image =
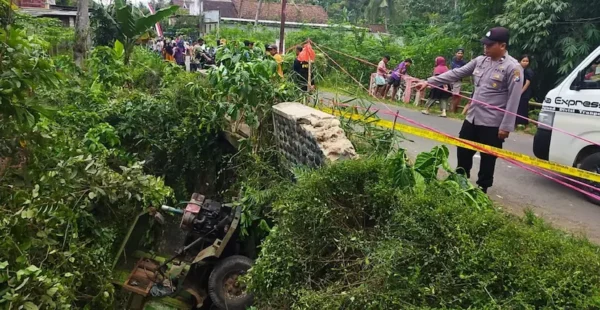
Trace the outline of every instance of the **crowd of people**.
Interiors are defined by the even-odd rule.
[[[510,33],[508,29],[501,27],[496,27],[489,30],[481,40],[484,50],[483,55],[478,56],[467,63],[461,62],[464,51],[458,50],[453,63],[460,67],[449,70],[445,65],[445,59],[438,57],[432,76],[425,81],[418,83],[415,88],[419,91],[429,88],[440,90],[444,93],[451,94],[451,87],[456,85],[466,78],[472,78],[474,89],[471,99],[471,103],[466,110],[466,116],[459,133],[459,138],[491,146],[497,148],[502,148],[505,141],[518,125],[526,123],[527,119],[528,104],[531,93],[530,87],[533,76],[532,71],[528,69],[529,58],[526,54],[517,60],[508,54]],[[493,185],[496,160],[496,156],[480,151],[481,156],[477,184],[484,193]],[[472,149],[457,147],[457,172],[463,174],[469,179],[473,163],[473,156],[478,152]],[[441,101],[443,115],[448,96],[432,91],[426,108],[423,112],[427,114],[433,100]]]
[[[196,71],[215,64],[216,48],[206,46],[204,39],[201,38],[194,41],[186,40],[181,35],[174,38],[159,38],[151,41],[149,47],[166,61],[174,62],[190,71]],[[310,74],[308,61],[298,59],[303,50],[302,45],[295,48],[296,57],[290,71],[292,80],[304,91],[313,90],[315,85],[314,74],[310,79],[312,83],[308,83]],[[284,61],[283,57],[278,51],[278,47],[273,44],[265,45],[265,55],[272,58],[276,63],[276,73],[281,78],[285,78],[283,69]],[[255,54],[255,42],[247,40],[242,42],[246,48],[243,54],[244,59],[248,61],[255,57],[262,57],[263,53]],[[224,39],[219,39],[216,43],[216,47],[223,46],[228,42]]]
[[[390,56],[385,55],[379,63],[375,80],[376,88],[375,95],[380,98],[387,99],[391,88],[391,98],[396,98],[398,90],[404,83],[401,76],[406,74],[408,69],[414,62],[409,58],[405,59],[392,70],[388,70],[387,66],[390,60]],[[460,79],[450,84],[446,84],[434,85],[439,88],[430,88],[428,98],[425,104],[425,108],[421,113],[429,115],[431,107],[437,102],[439,102],[441,112],[440,117],[446,117],[448,112],[456,113],[462,100],[461,91],[463,80]],[[530,58],[528,55],[523,55],[517,59],[524,72],[522,81],[523,85],[518,111],[518,116],[527,117],[530,109],[529,102],[533,95],[531,85],[534,74],[531,68],[529,68]],[[464,58],[464,49],[458,48],[455,55],[452,59],[449,67],[447,66],[445,57],[440,56],[436,57],[432,74],[435,76],[442,74],[450,70],[458,69],[466,65],[467,61]],[[522,127],[528,124],[527,119],[518,117],[516,120],[516,125]],[[467,113],[470,104],[470,100],[464,107],[462,111],[463,116]]]
[[[448,112],[456,112],[462,99],[461,90],[464,80],[470,78],[475,89],[463,110],[465,118],[458,137],[502,149],[504,141],[516,127],[526,125],[529,112],[529,101],[532,96],[532,87],[533,71],[529,68],[530,58],[527,54],[515,59],[508,54],[509,33],[507,28],[497,27],[487,32],[481,41],[484,47],[484,53],[467,62],[464,58],[464,49],[458,48],[449,65],[443,56],[439,56],[434,59],[432,74],[428,80],[417,83],[415,87],[417,91],[430,90],[423,114],[429,115],[431,107],[438,101],[441,106],[441,117],[446,117]],[[173,61],[183,66],[187,55],[196,64],[215,60],[208,52],[203,39],[190,43],[179,37],[174,40],[160,39],[154,42],[153,49],[162,55],[166,61]],[[391,96],[394,100],[413,62],[410,58],[403,59],[392,71],[387,68],[391,58],[387,55],[382,58],[377,67],[375,82],[376,86],[375,96],[386,99],[391,89]],[[308,43],[304,51],[302,46],[295,47],[296,56],[291,70],[294,80],[303,91],[310,91],[314,86],[314,79],[311,75],[310,63],[306,59],[314,59],[314,52]],[[492,186],[496,157],[482,152],[477,184],[484,193]],[[469,177],[476,151],[459,147],[457,152],[458,162],[457,171]],[[267,45],[265,51],[276,63],[276,73],[279,78],[284,78],[283,58],[279,53],[276,45]],[[249,60],[255,56],[254,42],[244,41],[245,48],[243,56]],[[225,40],[218,40],[217,46],[225,44]],[[472,102],[483,102],[486,104],[472,104]],[[309,49],[312,58],[307,58]]]
[[[509,30],[503,27],[491,28],[481,40],[485,52],[468,62],[464,59],[464,49],[458,48],[448,67],[446,60],[442,55],[435,58],[431,77],[415,86],[417,91],[429,90],[428,98],[422,113],[428,115],[434,103],[439,102],[441,107],[441,117],[447,117],[447,111],[456,112],[462,99],[461,90],[464,80],[470,78],[474,89],[463,110],[465,118],[458,138],[500,148],[515,128],[528,125],[529,109],[529,102],[532,97],[532,82],[534,75],[529,65],[531,58],[526,54],[516,59],[508,54],[509,38]],[[375,81],[376,87],[375,96],[386,99],[391,86],[393,100],[403,82],[402,76],[407,74],[408,69],[413,63],[411,59],[405,59],[392,70],[386,69],[391,57],[385,55],[378,64]],[[477,184],[484,193],[493,185],[496,156],[482,152]],[[458,146],[457,156],[458,160],[457,171],[469,177],[476,151]]]
[[[182,36],[180,35],[175,38],[159,38],[151,42],[151,49],[162,57],[166,61],[173,62],[183,67],[186,67],[186,58],[189,65],[189,70],[196,71],[202,68],[203,64],[214,64],[214,50],[211,51],[206,45],[203,39],[201,38],[194,41],[188,40],[184,40]],[[220,40],[217,45],[223,44],[224,43]]]

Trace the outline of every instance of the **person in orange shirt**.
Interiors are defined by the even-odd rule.
[[[269,45],[267,48],[267,52],[272,56],[277,63],[277,71],[278,75],[282,78],[284,77],[282,66],[283,61],[283,57],[277,52],[277,46],[275,45]]]
[[[168,62],[173,62],[175,61],[174,56],[174,51],[175,43],[173,42],[170,42],[166,43],[164,48],[165,60],[170,61]]]

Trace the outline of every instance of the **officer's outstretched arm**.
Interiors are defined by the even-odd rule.
[[[454,69],[440,75],[431,77],[427,81],[428,83],[433,84],[450,84],[458,81],[464,78],[472,75],[476,67],[477,63],[477,59],[474,59],[464,66],[460,68]]]
[[[520,65],[516,64],[513,69],[510,73],[510,75],[505,78],[508,85],[508,92],[506,108],[507,111],[513,113],[504,113],[504,117],[499,129],[505,131],[510,132],[514,131],[515,125],[516,114],[519,106],[522,90],[523,84],[523,71]]]

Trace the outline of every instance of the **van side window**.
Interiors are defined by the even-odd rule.
[[[600,57],[598,57],[584,70],[585,74],[583,80],[581,84],[581,89],[600,89]]]

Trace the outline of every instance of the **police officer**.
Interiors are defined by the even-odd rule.
[[[515,113],[518,109],[522,86],[523,71],[517,60],[510,56],[507,51],[509,40],[509,30],[502,27],[496,27],[487,32],[480,42],[484,45],[485,55],[477,57],[464,66],[431,78],[416,85],[417,90],[424,89],[428,83],[436,85],[453,83],[469,76],[473,76],[475,87],[472,99]],[[500,148],[510,132],[514,131],[515,121],[515,115],[507,113],[473,101],[468,110],[467,115],[459,134],[460,138]],[[477,184],[486,194],[488,188],[492,186],[495,167],[496,157],[482,152]],[[469,178],[475,151],[458,147],[457,152],[458,163],[456,172],[463,173]]]

